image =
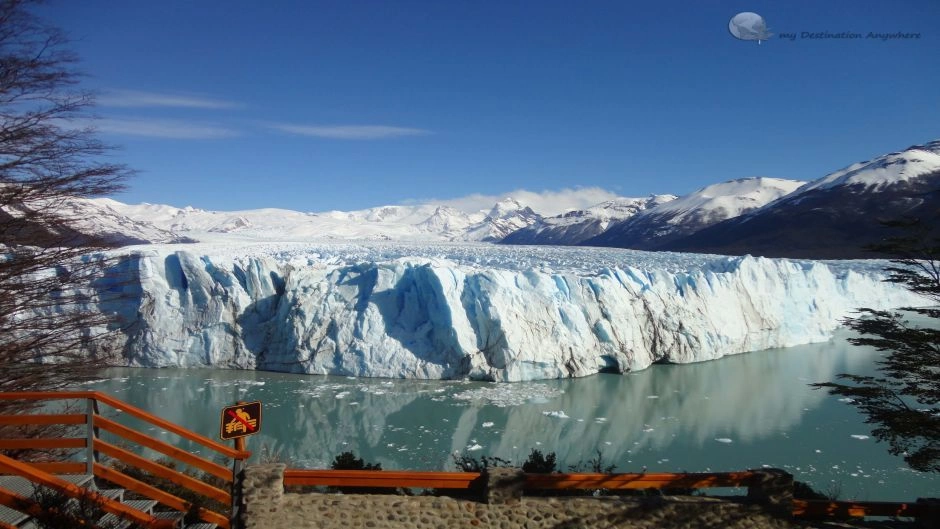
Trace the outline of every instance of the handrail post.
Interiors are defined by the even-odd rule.
[[[95,449],[95,440],[97,436],[97,429],[94,424],[94,418],[98,411],[96,400],[92,397],[86,398],[86,475],[94,475],[94,465],[98,459],[98,455]]]
[[[231,525],[232,529],[240,529],[242,526],[243,515],[242,511],[243,503],[243,491],[242,482],[244,475],[244,460],[239,457],[235,457],[233,461],[233,470],[231,494],[232,503],[231,508]],[[245,437],[234,438],[234,448],[239,451],[245,451]]]

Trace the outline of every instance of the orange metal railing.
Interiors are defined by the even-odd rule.
[[[797,517],[908,517],[920,518],[927,515],[927,505],[922,503],[878,502],[861,502],[817,500],[793,500],[793,514]]]
[[[751,487],[760,485],[757,475],[751,472],[713,473],[571,474],[525,474],[524,489],[532,490],[606,489],[610,490],[649,489],[692,489],[738,487]],[[285,469],[284,474],[284,486],[314,486],[392,488],[422,488],[472,490],[482,487],[482,474],[477,472],[421,472],[353,470],[315,470]],[[881,516],[886,517],[921,517],[927,515],[927,505],[919,503],[870,502],[837,502],[825,500],[794,500],[792,514],[800,518]]]
[[[0,454],[0,470],[20,476],[29,480],[34,483],[59,492],[71,498],[80,498],[84,497],[96,502],[105,511],[124,519],[152,529],[168,529],[176,526],[173,520],[159,519],[92,491],[85,489],[51,474],[39,470],[27,463],[23,463]],[[25,509],[28,514],[40,514],[39,507],[31,499],[0,489],[0,503],[15,509]]]
[[[162,490],[100,461],[102,455],[131,468],[168,481],[199,496],[217,501],[230,507],[232,514],[224,514],[205,508],[198,509],[199,518],[226,528],[230,528],[230,518],[237,514],[232,497],[233,486],[251,452],[232,448],[103,393],[95,391],[73,391],[69,392],[22,392],[0,393],[0,400],[46,401],[61,400],[86,402],[86,413],[30,413],[18,415],[0,415],[0,427],[26,427],[32,425],[64,425],[79,428],[84,425],[83,435],[64,438],[0,438],[0,450],[84,450],[84,462],[71,459],[24,464],[31,470],[24,475],[21,469],[17,471],[0,460],[0,472],[16,473],[38,484],[52,474],[85,473],[105,480],[149,498],[178,511],[187,512],[193,507],[192,503],[168,491]],[[98,409],[102,404],[209,449],[232,463],[232,469],[179,448],[103,416]],[[135,452],[140,447],[150,449],[174,461],[199,470],[222,481],[226,490],[154,461]],[[115,438],[112,443],[101,438],[102,430]],[[8,497],[7,501],[20,501]]]
[[[424,488],[447,489],[471,489],[480,483],[481,474],[473,472],[423,472],[401,471],[343,470],[308,470],[286,469],[284,473],[284,486],[308,485],[385,488]]]
[[[0,438],[0,450],[84,450],[85,461],[66,460],[22,463],[0,454],[0,473],[13,473],[67,494],[76,494],[82,491],[76,486],[51,474],[87,473],[152,499],[175,510],[186,512],[192,507],[191,503],[171,493],[144,482],[100,461],[101,454],[128,466],[167,480],[201,496],[232,506],[232,492],[153,461],[134,452],[130,447],[147,448],[178,462],[217,478],[234,491],[235,479],[251,452],[234,449],[95,390],[68,392],[36,392],[0,393],[0,400],[86,400],[86,413],[33,413],[18,415],[0,415],[0,427],[27,427],[33,425],[64,425],[78,428],[85,425],[84,436],[45,438]],[[525,474],[524,489],[534,490],[601,489],[616,490],[639,489],[688,489],[761,486],[759,476],[751,472],[730,472],[726,473],[556,474]],[[472,472],[432,472],[286,469],[284,473],[284,486],[308,485],[375,488],[424,488],[462,490],[477,490],[483,486],[483,475]],[[793,513],[795,517],[862,516],[924,517],[928,515],[927,505],[920,503],[858,502],[834,502],[822,500],[793,500]],[[186,451],[101,415],[98,405],[105,405],[208,448],[233,463],[232,469]],[[200,519],[230,528],[230,517],[204,508],[199,511]],[[11,506],[29,500],[0,489],[0,504]],[[127,507],[109,500],[104,504],[118,512]],[[100,439],[101,430],[117,438],[117,443]],[[144,525],[158,523],[149,519],[137,522]]]

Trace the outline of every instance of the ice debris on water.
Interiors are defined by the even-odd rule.
[[[716,441],[720,443],[732,443],[733,441],[732,439],[728,438],[715,438],[715,442]]]
[[[466,390],[453,395],[455,400],[478,401],[486,401],[490,404],[499,407],[518,406],[541,398],[547,401],[560,395],[560,391],[545,384],[502,384],[489,385]]]
[[[543,411],[542,414],[546,416],[554,417],[559,418],[571,418],[562,410],[558,410],[554,411]]]
[[[850,436],[855,439],[862,440],[870,439],[868,435],[854,434],[853,434]]]

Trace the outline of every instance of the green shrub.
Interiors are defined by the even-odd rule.
[[[101,529],[144,529],[140,525],[117,518],[112,518],[112,522],[98,523],[108,513],[103,509],[102,502],[92,497],[91,491],[84,489],[82,495],[74,499],[60,492],[41,487],[36,487],[30,500],[39,508],[40,512],[32,517],[35,526],[41,529],[73,529],[77,527],[95,527]],[[22,505],[21,510],[27,510],[29,503]]]
[[[336,456],[331,464],[331,469],[336,470],[382,470],[381,463],[365,463],[362,458],[357,458],[352,451],[346,451]]]
[[[165,478],[153,475],[141,469],[123,463],[119,461],[113,461],[111,466],[125,475],[168,493],[181,499],[190,504],[190,509],[185,513],[184,522],[188,524],[200,522],[199,511],[205,509],[227,516],[232,507],[212,498],[208,498],[197,492],[191,490]],[[230,484],[213,475],[188,469],[180,472],[221,490],[230,490]],[[168,459],[160,459],[157,463],[170,469],[179,471],[175,461]],[[148,497],[129,491],[125,494],[128,499],[149,499]]]
[[[553,451],[544,456],[541,451],[533,448],[528,458],[521,467],[523,472],[530,473],[551,473],[556,472],[556,455]]]
[[[452,457],[454,463],[459,470],[465,472],[482,472],[489,468],[506,467],[512,467],[513,465],[511,461],[494,456],[482,456],[478,459],[468,454],[453,454]]]

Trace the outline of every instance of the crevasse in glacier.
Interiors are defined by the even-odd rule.
[[[903,289],[880,281],[876,263],[839,264],[746,257],[702,257],[610,250],[570,249],[546,256],[546,250],[443,247],[413,251],[396,247],[347,248],[326,246],[314,248],[266,249],[233,254],[194,247],[142,247],[124,254],[100,281],[98,309],[118,315],[121,332],[115,335],[129,366],[205,366],[377,377],[462,378],[507,381],[586,376],[601,371],[624,372],[643,369],[658,361],[682,363],[710,360],[731,354],[826,340],[842,318],[858,307],[889,308],[924,303]]]

